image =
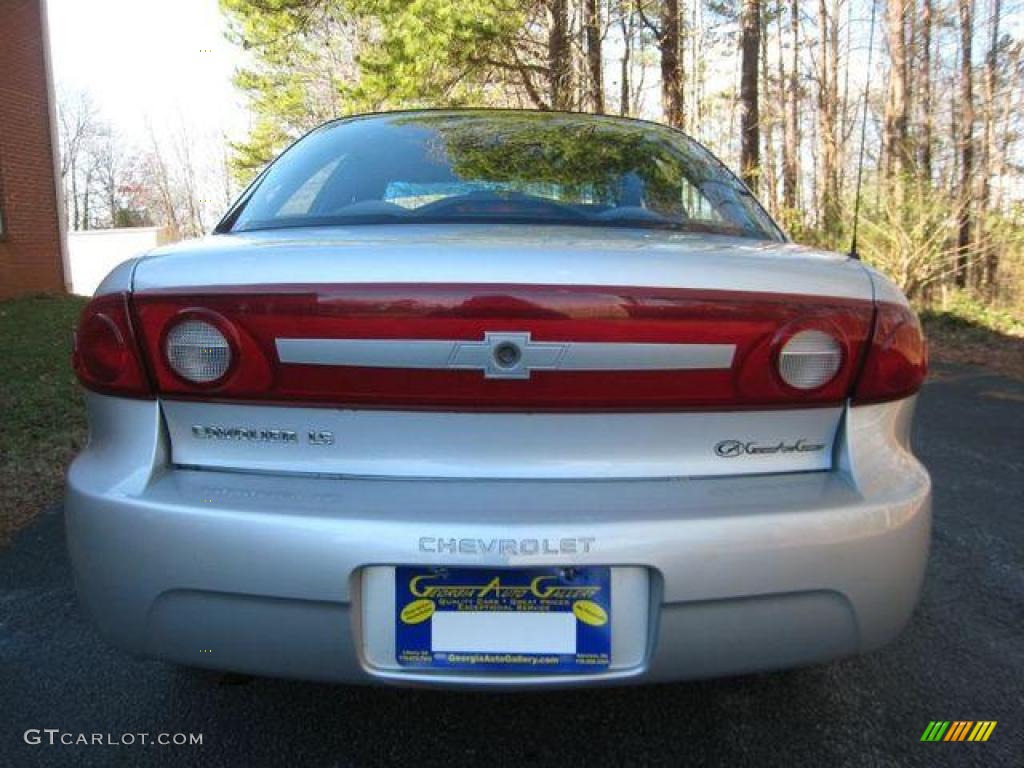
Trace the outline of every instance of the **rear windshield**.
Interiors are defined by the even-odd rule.
[[[522,112],[429,112],[383,115],[335,122],[316,130],[283,154],[259,181],[229,226],[232,231],[294,227],[391,223],[481,223],[568,224],[595,227],[630,227],[705,231],[763,239],[780,240],[782,234],[746,188],[703,147],[675,131],[651,124],[591,116]]]

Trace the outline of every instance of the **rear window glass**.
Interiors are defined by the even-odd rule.
[[[386,223],[503,222],[567,224],[596,227],[620,226],[708,231],[764,239],[781,239],[780,231],[740,181],[699,144],[664,127],[632,121],[552,113],[466,111],[462,112],[395,113],[332,123],[310,134],[278,159],[253,190],[231,226],[234,231],[271,228]]]

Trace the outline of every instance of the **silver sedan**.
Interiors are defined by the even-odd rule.
[[[497,688],[616,684],[715,676],[819,662],[885,645],[908,623],[921,587],[929,546],[931,481],[907,442],[916,395],[926,373],[925,343],[915,313],[889,281],[855,259],[791,244],[744,186],[699,144],[663,126],[615,118],[507,111],[427,111],[358,117],[328,123],[297,142],[255,180],[208,238],[157,249],[115,269],[82,314],[74,366],[86,393],[92,437],[69,471],[66,506],[68,539],[80,599],[101,634],[126,651],[193,666],[316,680]]]

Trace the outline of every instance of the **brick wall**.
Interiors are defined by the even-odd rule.
[[[60,232],[52,146],[43,5],[42,0],[0,0],[0,214],[3,230],[0,236],[0,297],[39,292],[63,292],[64,286]]]

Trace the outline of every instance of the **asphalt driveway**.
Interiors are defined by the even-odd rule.
[[[1024,385],[977,369],[946,366],[938,369],[920,399],[915,442],[935,481],[935,542],[924,595],[911,627],[895,644],[880,652],[819,667],[716,681],[617,690],[493,695],[353,688],[259,679],[247,683],[135,659],[107,647],[83,621],[71,589],[60,509],[50,510],[0,554],[0,765],[381,765],[606,765],[685,764],[829,766],[848,765],[1024,765]],[[25,730],[50,728],[74,734],[203,733],[203,746],[71,746],[24,743]],[[998,720],[988,743],[919,743],[930,720]]]

